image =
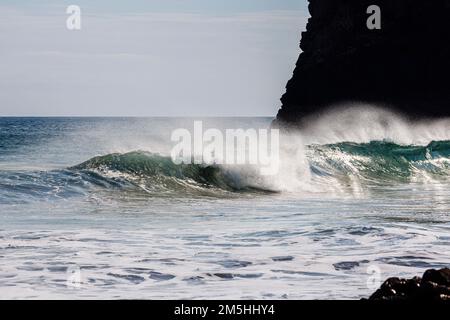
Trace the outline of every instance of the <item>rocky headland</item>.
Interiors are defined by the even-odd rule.
[[[450,68],[450,0],[417,1],[405,0],[309,0],[309,10],[311,15],[306,30],[301,36],[301,51],[292,79],[288,82],[285,93],[281,99],[282,106],[277,115],[276,124],[296,124],[309,115],[319,114],[331,106],[352,103],[372,104],[400,112],[411,118],[434,118],[450,116],[450,90],[449,86]],[[373,5],[377,6],[379,11],[373,11]]]

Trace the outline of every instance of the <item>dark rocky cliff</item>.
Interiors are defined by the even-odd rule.
[[[281,99],[282,106],[277,116],[277,123],[295,123],[307,116],[322,111],[331,105],[349,102],[360,102],[387,106],[414,118],[450,116],[450,0],[309,0],[309,9],[311,16],[301,40],[301,53],[292,78],[288,83],[286,92]],[[377,5],[381,10],[381,29],[370,30],[367,26],[367,19],[372,15],[367,13],[367,8],[371,5]]]

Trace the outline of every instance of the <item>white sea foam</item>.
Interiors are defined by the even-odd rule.
[[[262,177],[254,167],[227,167],[235,185],[270,186],[281,192],[275,194],[244,192],[218,197],[214,189],[188,179],[170,183],[178,169],[163,159],[141,153],[99,159],[80,169],[27,172],[26,166],[46,164],[53,161],[65,168],[109,152],[127,152],[142,149],[154,152],[153,141],[165,141],[154,136],[169,128],[186,126],[190,119],[181,124],[149,119],[50,120],[26,119],[19,121],[23,129],[17,131],[17,122],[6,128],[24,141],[33,142],[18,149],[14,139],[0,155],[0,164],[21,162],[18,171],[0,169],[0,299],[13,298],[32,299],[49,298],[230,299],[339,299],[368,297],[374,290],[367,287],[369,266],[380,270],[380,280],[391,276],[408,277],[419,275],[427,268],[441,268],[450,264],[449,235],[449,142],[439,142],[423,147],[408,147],[399,143],[415,141],[407,132],[418,130],[425,146],[432,140],[447,140],[448,125],[416,123],[417,128],[403,120],[381,133],[375,128],[385,128],[383,122],[368,120],[356,130],[331,119],[309,124],[323,134],[323,143],[332,145],[311,145],[312,128],[304,128],[303,132],[282,139],[282,169],[276,177]],[[80,270],[80,287],[67,286],[71,270]],[[159,168],[165,164],[171,168],[166,176],[152,176],[154,166]],[[246,119],[248,126],[268,126],[270,120]],[[396,143],[364,143],[396,136]],[[168,190],[171,197],[148,196]],[[227,126],[236,125],[236,120],[220,120]],[[358,141],[340,145],[341,140]],[[203,195],[205,188],[212,193]]]
[[[388,143],[395,143],[400,148],[404,146],[420,146],[425,147],[434,141],[450,141],[450,119],[412,121],[397,113],[378,107],[366,105],[352,105],[335,107],[317,116],[308,118],[300,125],[298,130],[291,130],[281,135],[280,154],[280,171],[275,175],[263,179],[264,188],[285,192],[305,193],[325,193],[342,196],[343,194],[364,195],[367,191],[365,187],[371,181],[379,182],[376,174],[370,175],[371,170],[380,170],[383,159],[379,160],[376,156],[382,157],[381,151],[374,150],[375,155],[354,153],[342,150],[338,147],[332,146],[338,143],[344,143],[365,144],[376,141]],[[412,160],[403,167],[389,169],[388,165],[396,165],[386,163],[385,171],[392,170],[392,179],[396,180],[396,169],[401,174],[410,175],[409,181],[435,181],[434,173],[441,173],[450,172],[446,159],[437,155],[435,159],[424,159],[416,163]],[[319,170],[322,174],[312,173],[313,168]],[[256,179],[250,175],[247,180]],[[404,155],[398,153],[399,160]]]

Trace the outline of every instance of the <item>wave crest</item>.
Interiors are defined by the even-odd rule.
[[[215,195],[226,193],[269,192],[287,191],[292,192],[318,192],[339,191],[345,193],[366,190],[374,186],[396,183],[442,181],[450,177],[450,141],[436,141],[424,146],[410,145],[406,146],[384,141],[373,141],[369,143],[352,143],[348,142],[324,145],[311,145],[301,152],[301,159],[284,154],[281,160],[281,169],[278,175],[265,177],[258,174],[258,168],[247,166],[211,166],[192,164],[175,165],[169,157],[142,151],[138,151],[122,154],[112,154],[93,158],[70,169],[93,175],[98,175],[102,180],[106,179],[122,186],[138,187],[152,194],[159,195],[170,193],[182,194]]]
[[[404,181],[425,174],[444,177],[448,176],[450,167],[450,141],[442,141],[432,142],[426,146],[417,146],[411,145],[407,146],[399,145],[391,142],[375,141],[371,141],[373,142],[360,144],[354,143],[342,143],[312,147],[314,155],[311,159],[312,168],[322,172],[325,171],[334,176],[340,174],[357,176],[372,181]]]
[[[86,172],[92,172],[106,178],[124,181],[127,184],[137,186],[148,192],[157,193],[174,192],[192,194],[217,194],[218,191],[233,192],[253,192],[268,191],[253,184],[242,175],[233,170],[227,170],[226,168],[214,165],[184,164],[177,165],[173,163],[170,157],[143,151],[136,151],[122,154],[117,153],[93,158],[70,169]]]

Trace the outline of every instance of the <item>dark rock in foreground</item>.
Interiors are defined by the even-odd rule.
[[[435,300],[450,301],[450,268],[443,268],[445,269],[438,270],[430,269],[425,272],[422,278],[416,277],[410,279],[388,278],[381,286],[368,300]]]
[[[307,30],[303,33],[300,46],[302,50],[292,77],[281,100],[282,106],[278,113],[276,123],[290,124],[299,122],[307,116],[321,112],[331,106],[352,102],[377,105],[402,113],[412,118],[433,118],[450,116],[450,91],[448,85],[448,79],[450,75],[450,0],[375,0],[310,0],[309,9],[311,16],[307,25]],[[368,11],[370,5],[377,5],[381,11],[381,29],[369,29],[366,22],[371,15]]]

